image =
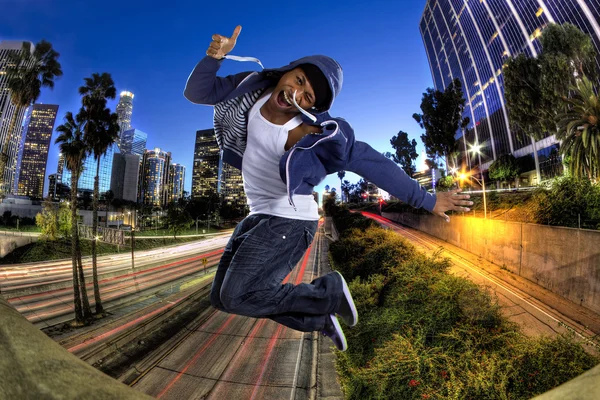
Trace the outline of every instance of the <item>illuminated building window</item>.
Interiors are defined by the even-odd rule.
[[[538,17],[540,17],[543,13],[544,11],[542,7],[541,7],[537,10],[536,15]]]

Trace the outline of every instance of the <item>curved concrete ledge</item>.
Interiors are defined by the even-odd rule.
[[[584,400],[588,399],[593,400],[600,398],[600,364],[581,375],[545,393],[536,397],[531,400]]]
[[[127,386],[102,373],[70,353],[32,325],[0,296],[0,399],[96,399],[100,400],[111,399],[150,399],[152,398]]]

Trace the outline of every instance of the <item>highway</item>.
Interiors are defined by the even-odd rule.
[[[122,253],[98,258],[98,272],[101,296],[105,310],[110,312],[112,308],[131,303],[150,304],[149,298],[154,297],[159,300],[154,294],[167,288],[177,286],[185,282],[206,274],[202,260],[206,258],[208,262],[206,266],[209,270],[217,264],[223,249],[230,235],[229,234],[201,241],[152,250],[135,252],[135,268],[131,264],[131,253]],[[45,328],[66,322],[73,319],[72,265],[70,259],[32,264],[22,266],[16,265],[0,267],[0,290],[3,296],[23,315],[38,327]],[[91,258],[87,257],[83,262],[89,301],[93,310],[94,300],[91,270]]]
[[[136,368],[143,372],[130,384],[136,389],[160,399],[189,399],[193,398],[212,399],[307,399],[314,384],[316,367],[313,355],[314,333],[304,333],[292,330],[267,319],[257,319],[229,314],[211,309],[190,324],[182,338],[177,339],[158,356],[154,355],[148,362],[141,362]],[[308,283],[317,277],[319,264],[327,252],[321,251],[322,241],[326,239],[319,229],[312,246],[284,282]]]

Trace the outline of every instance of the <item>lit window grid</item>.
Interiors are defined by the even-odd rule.
[[[115,145],[112,145],[100,159],[99,180],[99,192],[101,195],[110,189],[113,159],[113,155],[115,151]],[[93,191],[94,187],[94,182],[97,166],[97,162],[92,155],[84,160],[84,169],[78,181],[78,191],[82,191],[86,190]],[[63,169],[62,182],[70,186],[71,180],[71,172],[66,168]]]
[[[216,141],[213,129],[196,131],[196,140],[194,152],[194,161],[192,173],[192,183],[191,194],[193,198],[208,196],[211,192],[215,193],[218,189],[218,179],[220,159],[220,151]]]
[[[557,23],[571,22],[590,34],[598,51],[598,39],[584,14],[576,1],[544,1],[548,12],[539,13],[540,6],[538,1],[511,0],[514,8],[519,15],[515,17],[507,1],[468,2],[471,15],[462,0],[429,1],[421,20],[420,28],[436,88],[445,87],[453,77],[458,77],[463,83],[463,89],[467,103],[464,114],[472,120],[467,135],[471,137],[471,143],[475,139],[473,130],[479,131],[478,139],[480,143],[490,138],[489,125],[494,133],[494,145],[499,152],[496,156],[509,152],[510,147],[508,133],[502,113],[503,79],[501,72],[501,65],[508,54],[514,55],[523,52],[532,57],[531,49],[540,51],[539,40],[524,37],[520,24],[524,26],[528,35],[534,34],[538,28],[543,28],[549,21],[549,13]],[[597,18],[600,7],[597,0],[585,2]],[[513,132],[511,138],[515,148],[526,146],[531,142],[519,140]],[[492,64],[488,60],[478,35],[477,27],[483,39],[490,38],[485,42]],[[468,49],[460,27],[469,40],[472,54]],[[496,23],[500,31],[496,29],[490,16],[490,11]],[[488,145],[486,156],[491,158],[492,154]],[[478,80],[475,72],[475,65],[480,75]],[[453,8],[459,16],[457,20],[453,14]],[[501,91],[494,89],[496,81]],[[435,62],[436,58],[441,59],[440,63]],[[450,70],[446,70],[446,65],[450,65]]]

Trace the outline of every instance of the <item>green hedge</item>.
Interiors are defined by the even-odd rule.
[[[559,336],[555,338],[530,338],[521,333],[519,327],[502,316],[498,304],[490,293],[467,280],[448,274],[449,260],[422,254],[407,241],[391,231],[367,225],[362,216],[351,215],[347,210],[337,208],[333,214],[342,239],[331,244],[329,254],[333,267],[344,275],[349,285],[359,312],[359,324],[354,328],[345,330],[349,346],[347,352],[337,354],[337,368],[346,399],[527,399],[547,391],[577,376],[596,365],[600,360],[588,354],[571,337]]]

